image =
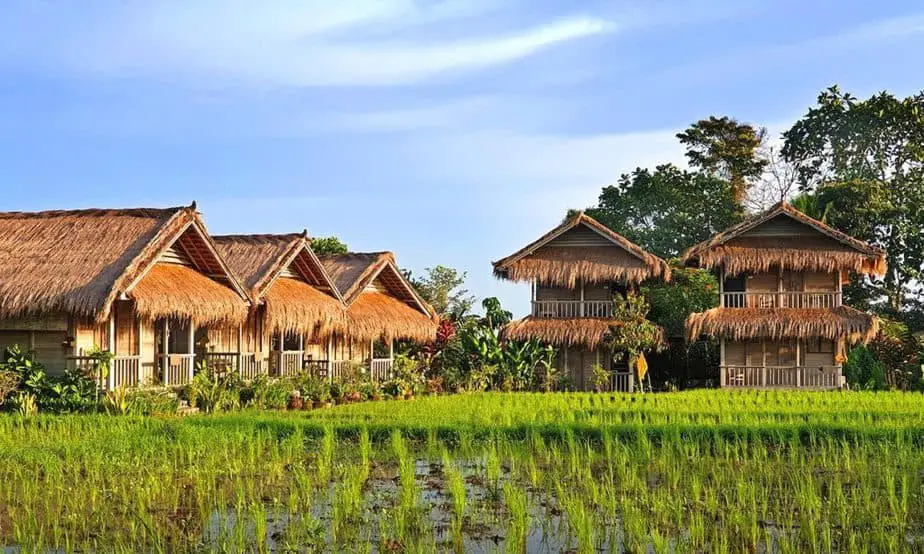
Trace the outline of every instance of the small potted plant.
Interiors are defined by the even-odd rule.
[[[329,392],[331,400],[336,404],[341,404],[345,402],[344,393],[345,392],[341,384],[337,382],[332,382],[329,387]]]
[[[297,389],[290,394],[288,402],[286,407],[290,410],[298,410],[302,409],[304,405],[304,401]]]

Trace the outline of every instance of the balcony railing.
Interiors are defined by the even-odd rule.
[[[532,316],[538,318],[579,318],[583,317],[594,318],[610,318],[613,314],[613,305],[612,301],[549,300],[538,300],[532,302]]]
[[[108,371],[104,376],[100,370],[97,359],[86,356],[75,356],[66,358],[67,369],[78,370],[86,374],[94,376],[103,390],[112,390],[119,387],[133,387],[145,384],[152,380],[152,375],[146,373],[150,373],[150,367],[144,368],[138,356],[115,356],[110,362]]]
[[[722,387],[741,388],[784,388],[835,389],[843,387],[846,381],[839,366],[790,367],[770,366],[721,366],[720,371],[720,383]]]
[[[166,386],[188,385],[192,380],[194,372],[195,362],[195,354],[170,354],[160,355],[158,359],[161,383]]]
[[[729,308],[832,308],[842,305],[842,295],[838,292],[723,292],[722,297],[722,307]]]
[[[257,355],[253,353],[221,352],[208,352],[201,355],[201,357],[206,363],[211,370],[218,372],[229,372],[236,371],[244,380],[251,380],[260,374],[265,373],[265,367],[263,361],[257,359]]]

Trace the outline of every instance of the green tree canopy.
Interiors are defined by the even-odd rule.
[[[638,168],[633,173],[622,175],[616,185],[607,186],[602,190],[596,207],[585,210],[587,214],[654,254],[667,258],[677,256],[685,249],[708,238],[739,220],[742,211],[736,202],[729,182],[715,175],[684,170],[667,163],[653,170]]]
[[[426,275],[421,278],[414,278],[409,272],[407,276],[421,296],[425,300],[432,306],[441,317],[454,320],[459,320],[470,310],[475,300],[468,290],[463,288],[467,273],[445,266],[439,265],[425,269]]]
[[[924,92],[902,100],[884,92],[861,101],[833,86],[819,95],[817,105],[784,134],[783,156],[797,167],[801,189],[815,193],[821,205],[829,206],[827,222],[842,231],[881,247],[887,251],[888,273],[883,280],[857,279],[851,288],[853,299],[896,315],[921,303],[920,278],[924,260],[924,158]]]
[[[319,255],[328,254],[344,254],[348,252],[348,246],[338,238],[334,236],[329,237],[316,237],[311,239],[311,247],[314,252]]]
[[[680,142],[687,147],[686,153],[690,166],[719,177],[729,182],[735,202],[742,206],[746,197],[749,185],[761,176],[768,162],[760,153],[767,131],[725,116],[721,117],[711,116],[693,124],[686,130],[676,135]]]

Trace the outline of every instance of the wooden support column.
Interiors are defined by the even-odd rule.
[[[585,303],[584,305],[585,297],[585,285],[583,277],[580,281],[580,308],[579,313],[580,317],[584,317],[585,313]]]
[[[767,366],[766,362],[767,352],[766,339],[761,339],[762,349],[762,355],[761,378],[761,385],[762,387],[766,386],[766,376]]]
[[[191,319],[188,325],[188,342],[187,353],[190,355],[187,361],[188,366],[187,375],[189,382],[193,381],[195,360],[194,356],[195,352],[195,325]]]
[[[243,364],[242,362],[243,354],[243,325],[239,323],[237,331],[237,355],[236,357],[237,371],[241,373]]]
[[[143,319],[136,315],[136,331],[137,335],[136,339],[136,353],[138,358],[137,367],[137,381],[139,385],[144,385],[143,378],[144,373],[143,368],[144,364],[143,351],[143,339],[144,325]]]
[[[327,358],[328,362],[327,373],[328,378],[330,381],[332,374],[334,361],[333,346],[333,337],[329,335],[327,343]]]
[[[115,306],[114,304],[108,322],[108,351],[115,357],[116,351],[116,335]],[[106,378],[106,384],[107,390],[113,390],[114,386],[114,364],[111,363]]]
[[[164,319],[162,331],[162,362],[163,384],[168,387],[169,383],[169,331],[169,319]]]
[[[725,337],[720,338],[720,387],[726,387],[727,383],[726,351]]]

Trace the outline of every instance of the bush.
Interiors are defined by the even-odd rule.
[[[26,395],[33,399],[37,409],[55,413],[89,412],[96,409],[99,389],[95,379],[79,371],[68,371],[61,377],[49,377],[42,363],[35,360],[33,354],[24,352],[16,344],[6,349],[3,359],[0,363],[0,372],[13,375],[18,382],[15,390],[19,391],[22,398]],[[10,395],[12,390],[5,394]]]
[[[882,390],[886,388],[886,372],[884,364],[865,346],[859,346],[850,351],[843,369],[845,377],[851,388],[873,390]]]

